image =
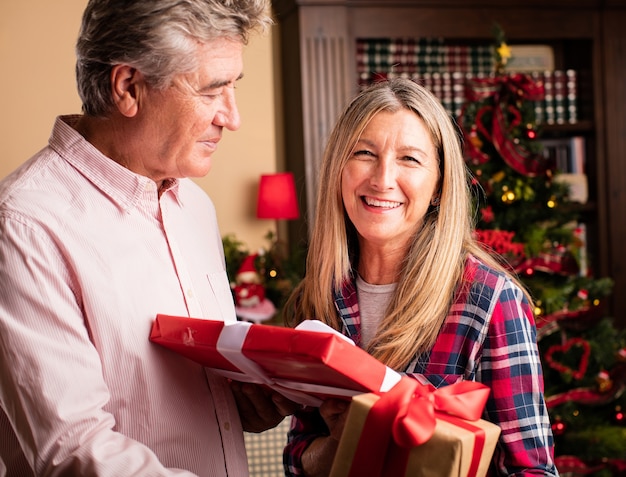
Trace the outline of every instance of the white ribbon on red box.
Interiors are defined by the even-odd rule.
[[[289,380],[277,379],[269,377],[258,364],[244,355],[242,351],[247,335],[253,323],[237,322],[232,324],[226,323],[218,339],[216,347],[221,355],[244,373],[246,382],[250,382],[267,385],[294,401],[304,405],[317,407],[322,403],[322,399],[312,394],[352,397],[363,392],[316,384],[298,382]],[[306,320],[295,329],[318,332],[333,333],[353,345],[353,341],[318,320]],[[391,368],[387,368],[385,376],[378,391],[386,392],[400,380],[401,376]],[[220,370],[220,374],[235,380],[242,380],[242,375],[238,373]]]

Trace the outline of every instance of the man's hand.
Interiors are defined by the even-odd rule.
[[[302,408],[301,405],[292,401],[280,394],[264,386],[255,384],[231,381],[231,388],[238,408],[244,431],[256,433],[272,428],[279,424],[285,417],[292,414],[297,410]]]

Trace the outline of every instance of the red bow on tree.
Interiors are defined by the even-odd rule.
[[[482,151],[474,138],[477,130],[486,140],[490,141],[506,163],[517,172],[526,176],[533,176],[544,173],[548,167],[543,156],[530,152],[520,145],[512,131],[521,124],[521,113],[516,104],[523,100],[534,101],[543,99],[545,92],[543,83],[533,81],[531,77],[525,74],[502,75],[488,78],[478,78],[470,80],[466,88],[466,103],[484,101],[490,99],[489,104],[484,105],[477,111],[475,122],[476,131],[469,133],[463,127],[463,131],[466,141],[466,152],[474,163],[483,164],[489,160],[489,156]],[[491,121],[485,121],[483,116],[491,112]],[[461,117],[465,114],[463,110]],[[464,124],[461,118],[460,123]]]

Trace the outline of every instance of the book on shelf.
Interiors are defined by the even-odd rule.
[[[537,124],[541,124],[545,123],[544,106],[544,101],[542,97],[541,99],[537,99],[533,100],[533,105],[535,117],[535,121]],[[543,73],[540,71],[534,71],[529,74],[535,83],[543,82]]]
[[[357,72],[361,88],[381,78],[407,77],[425,86],[438,96],[448,112],[458,119],[465,101],[465,89],[472,80],[494,78],[495,64],[492,47],[488,45],[448,45],[440,38],[421,38],[417,39],[397,38],[380,39],[358,38],[357,43]],[[542,83],[545,93],[543,100],[534,101],[535,119],[537,124],[572,124],[578,122],[579,110],[577,103],[579,74],[573,69],[555,69],[554,51],[550,45],[510,45],[511,55],[504,70],[508,74],[527,74],[537,83]]]
[[[588,189],[587,178],[585,172],[585,138],[582,136],[572,136],[574,137],[542,139],[540,141],[543,147],[542,152],[543,156],[552,162],[556,168],[557,172],[555,179],[569,186],[569,197],[571,201],[582,203],[586,203],[588,199]]]
[[[567,111],[566,106],[566,78],[564,70],[554,70],[552,75],[553,83],[553,90],[554,94],[553,98],[554,104],[554,115],[556,124],[562,124],[566,123],[566,115]]]
[[[554,76],[554,72],[551,70],[544,70],[542,76],[544,87],[544,95],[543,106],[545,123],[549,124],[553,124],[556,122],[555,103],[555,99],[554,95],[555,91]]]
[[[542,146],[542,153],[545,158],[553,160],[557,170],[561,173],[585,173],[585,139],[582,135],[562,138],[553,138],[539,139]]]
[[[451,73],[452,93],[452,113],[455,118],[460,117],[462,112],[463,106],[465,102],[465,73],[459,71],[455,71]]]
[[[563,124],[568,123],[573,124],[578,121],[577,92],[577,74],[574,69],[546,71],[539,75],[539,80],[543,79],[546,92],[544,108],[549,109],[552,114],[546,115],[545,122],[548,124]]]
[[[578,121],[577,94],[577,70],[569,69],[565,71],[566,79],[566,85],[565,89],[566,93],[566,106],[567,108],[566,117],[569,123],[573,124]]]

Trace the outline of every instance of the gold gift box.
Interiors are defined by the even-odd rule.
[[[395,464],[393,469],[383,465],[382,477],[464,477],[468,476],[482,477],[487,474],[500,432],[500,427],[485,420],[467,421],[437,411],[435,431],[431,438],[422,445],[405,450],[393,442],[384,454],[376,457]],[[375,393],[369,393],[353,397],[344,430],[332,468],[330,477],[351,477],[352,464],[370,409],[379,398]],[[409,452],[404,473],[399,475],[396,468],[397,460],[393,455],[400,455]],[[477,433],[484,430],[485,439],[483,449],[479,456],[474,455]],[[372,435],[367,438],[376,439],[377,435]],[[385,451],[381,446],[381,454]]]

